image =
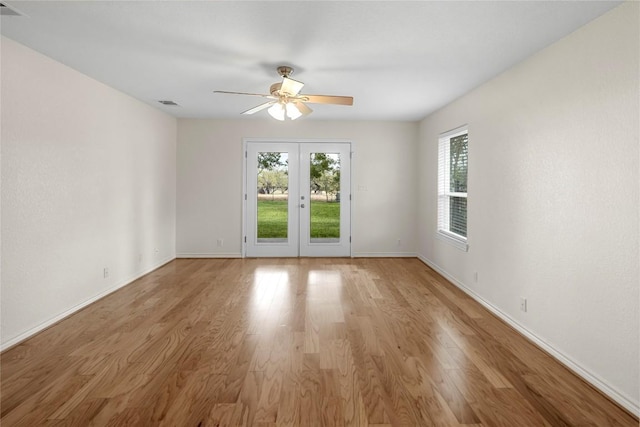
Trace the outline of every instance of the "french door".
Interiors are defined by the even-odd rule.
[[[329,256],[333,257],[350,256],[350,143],[282,142],[248,142],[246,153],[245,231],[246,235],[245,255],[251,257],[266,257]]]

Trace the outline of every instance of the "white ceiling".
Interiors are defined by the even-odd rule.
[[[277,65],[292,65],[297,71],[291,76],[306,83],[302,93],[355,96],[354,107],[311,104],[315,113],[305,119],[418,120],[616,6],[618,1],[381,1],[187,1],[1,1],[26,16],[2,16],[0,29],[2,34],[123,92],[178,117],[213,118],[240,118],[239,113],[263,101],[259,98],[214,94],[212,90],[222,90],[267,93],[270,84],[280,80],[275,71]],[[180,107],[162,106],[157,100],[174,100]],[[254,116],[266,117],[264,111]]]

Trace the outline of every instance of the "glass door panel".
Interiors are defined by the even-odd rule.
[[[257,152],[257,186],[256,190],[257,220],[257,243],[286,243],[288,239],[288,219],[289,215],[288,202],[289,198],[288,191],[289,185],[288,152]]]
[[[302,202],[307,201],[307,208],[300,209],[300,255],[305,256],[350,256],[350,202],[349,198],[350,190],[350,145],[335,143],[310,143],[301,145],[301,163],[300,167],[301,179],[300,185]],[[342,195],[347,195],[346,201]]]
[[[340,153],[310,153],[309,160],[310,171],[309,178],[309,190],[310,194],[309,201],[310,214],[309,238],[311,243],[335,243],[340,241]]]
[[[247,237],[246,256],[298,256],[298,178],[298,144],[272,143],[252,143],[247,146],[247,200],[246,204],[247,220],[246,233]]]

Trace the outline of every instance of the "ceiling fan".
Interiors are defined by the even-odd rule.
[[[267,109],[269,114],[274,118],[281,121],[287,119],[294,120],[300,117],[310,114],[313,110],[306,105],[306,103],[345,105],[349,106],[353,105],[353,97],[346,96],[314,95],[299,94],[304,85],[304,83],[288,78],[294,71],[292,67],[286,66],[279,66],[277,69],[278,74],[282,77],[282,82],[272,84],[270,88],[270,94],[262,94],[238,92],[220,91],[214,91],[214,93],[235,94],[242,95],[257,96],[270,99],[270,101],[259,105],[241,113],[249,115]]]

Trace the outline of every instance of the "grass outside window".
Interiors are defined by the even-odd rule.
[[[288,200],[258,200],[257,208],[258,234],[257,238],[287,238]],[[311,230],[311,238],[340,238],[340,203],[312,200],[310,208],[311,210],[311,222],[310,226]]]

